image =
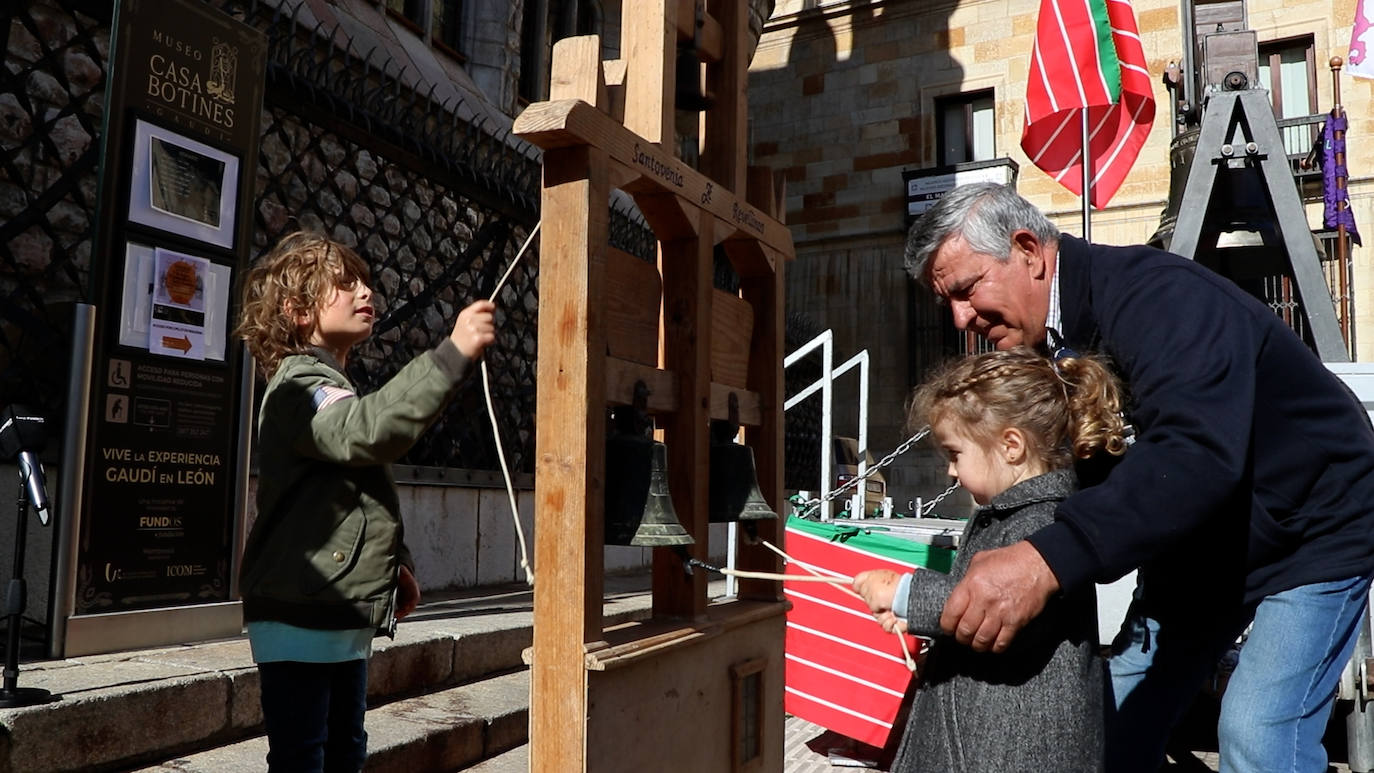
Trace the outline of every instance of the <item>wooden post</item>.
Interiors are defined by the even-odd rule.
[[[702,172],[730,190],[742,192],[746,189],[747,128],[747,57],[744,49],[748,39],[748,4],[743,0],[713,0],[708,6],[714,19],[720,23],[722,34],[722,53],[720,61],[707,64],[707,89],[715,96],[715,104],[704,116],[705,127],[700,166]]]
[[[675,75],[675,57],[677,33],[677,0],[639,0],[622,5],[622,58],[626,64],[624,92],[624,126],[645,140],[654,143],[671,152],[673,137],[673,106],[672,91]]]
[[[668,758],[673,769],[781,772],[784,605],[779,582],[744,582],[739,600],[708,605],[706,571],[687,572],[677,551],[656,548],[653,558],[653,618],[602,630],[606,406],[625,403],[636,380],[652,385],[648,404],[668,448],[669,489],[678,518],[697,542],[685,552],[700,559],[709,558],[710,419],[726,417],[730,394],[734,392],[765,496],[775,511],[782,507],[782,268],[793,252],[790,232],[776,219],[778,200],[768,171],[755,172],[751,196],[738,195],[748,180],[744,164],[747,6],[743,0],[714,0],[697,29],[698,9],[680,0],[625,0],[621,52],[610,89],[597,37],[568,38],[556,44],[550,101],[530,105],[515,122],[514,133],[544,149],[538,371],[534,641],[531,649],[530,770],[586,771],[656,769]],[[698,57],[704,61],[719,102],[707,115],[704,154],[709,177],[677,159],[673,141],[676,47],[688,9]],[[658,270],[623,255],[608,257],[608,207],[613,186],[632,196],[658,240]],[[743,280],[742,299],[713,289],[714,250],[721,243]],[[752,717],[760,742],[749,760],[731,743],[744,716]],[[741,565],[778,571],[781,563],[762,547],[752,547]],[[655,331],[652,280],[644,271],[661,275],[661,318]],[[782,525],[776,521],[760,527],[764,537],[778,543]],[[608,320],[617,326],[615,342],[608,339]],[[658,368],[651,365],[655,342],[659,346]]]
[[[1336,246],[1336,254],[1338,266],[1338,285],[1340,295],[1338,305],[1340,326],[1347,348],[1354,355],[1353,326],[1350,318],[1351,300],[1348,284],[1348,236],[1343,220],[1338,220]],[[1339,77],[1343,64],[1342,57],[1336,56],[1330,59],[1329,64],[1332,71],[1334,104],[1331,115],[1338,118],[1345,115],[1341,102],[1341,93]],[[1338,213],[1346,209],[1349,201],[1345,195],[1347,180],[1345,175],[1338,175],[1335,181],[1338,197],[1337,207]],[[1344,151],[1335,155],[1335,162],[1338,168],[1343,167],[1346,159]],[[1333,133],[1333,140],[1344,140],[1344,131]]]
[[[544,157],[543,225],[541,233],[538,399],[536,414],[537,459],[534,489],[537,503],[535,620],[530,691],[540,699],[531,703],[531,732],[541,739],[531,750],[531,770],[582,770],[585,759],[585,725],[568,719],[583,715],[586,677],[581,654],[602,637],[605,432],[605,335],[594,300],[604,297],[608,204],[605,154],[592,146],[548,150]]]
[[[779,521],[757,523],[758,537],[785,550],[783,519],[787,518],[784,498],[784,436],[783,405],[785,401],[783,362],[785,355],[783,347],[785,325],[784,282],[785,260],[775,260],[773,270],[742,276],[741,295],[755,309],[755,332],[749,358],[749,385],[760,397],[760,424],[746,430],[746,442],[754,451],[757,478],[760,490],[774,511],[779,514]],[[781,176],[775,177],[770,168],[749,167],[747,171],[748,198],[765,213],[778,217],[784,208]],[[782,561],[770,550],[754,548],[739,551],[737,564],[743,571],[782,572]],[[783,599],[782,584],[778,582],[746,579],[740,581],[738,593],[742,599],[779,600]]]
[[[688,551],[698,559],[707,559],[709,515],[709,464],[710,336],[700,332],[710,330],[712,307],[712,239],[715,219],[703,210],[695,210],[697,236],[661,244],[660,268],[663,276],[663,368],[675,374],[679,399],[677,410],[665,418],[664,439],[669,448],[669,485],[680,522],[696,541]],[[699,570],[687,575],[680,557],[666,549],[657,549],[653,560],[653,604],[654,614],[695,619],[705,611],[707,576]]]

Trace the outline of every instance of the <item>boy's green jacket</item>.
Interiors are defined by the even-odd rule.
[[[307,628],[340,629],[377,628],[389,634],[395,631],[395,591],[400,564],[414,568],[404,543],[399,498],[390,467],[430,425],[468,371],[470,363],[447,338],[441,345],[411,361],[378,391],[359,397],[333,357],[320,349],[285,357],[264,392],[259,420],[257,516],[245,546],[240,575],[245,621],[272,620]]]

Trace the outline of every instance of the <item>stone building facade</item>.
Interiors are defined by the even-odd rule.
[[[834,333],[840,358],[866,348],[875,363],[870,398],[870,445],[876,458],[902,442],[905,399],[923,371],[953,350],[946,313],[902,273],[901,259],[906,219],[903,173],[947,164],[959,143],[948,142],[951,125],[977,137],[964,149],[1017,164],[1019,192],[1046,211],[1065,232],[1082,234],[1080,201],[1032,164],[1019,146],[1024,110],[1022,105],[1040,0],[973,0],[929,3],[912,0],[780,0],[765,29],[751,67],[750,98],[753,162],[787,171],[787,214],[798,256],[788,275],[788,307]],[[1354,16],[1354,0],[1198,2],[1199,18],[1220,13],[1232,30],[1237,17],[1258,34],[1262,69],[1302,104],[1283,104],[1281,116],[1329,112],[1334,102],[1329,58],[1347,55]],[[1136,0],[1134,4],[1157,104],[1154,126],[1135,166],[1107,208],[1092,214],[1092,238],[1103,243],[1141,243],[1155,232],[1168,195],[1173,115],[1162,76],[1169,63],[1182,60],[1183,40],[1179,4],[1163,0]],[[1357,224],[1374,224],[1374,146],[1359,139],[1374,130],[1370,82],[1341,77],[1341,97],[1349,117],[1349,190]],[[1353,246],[1349,278],[1356,360],[1374,359],[1374,304],[1363,302],[1374,279],[1374,259],[1367,250]],[[935,496],[947,482],[941,463],[927,450],[896,463],[887,480],[899,510],[910,498]],[[843,380],[837,385],[836,422],[852,421],[856,385]],[[1308,204],[1308,222],[1320,228],[1321,203]]]

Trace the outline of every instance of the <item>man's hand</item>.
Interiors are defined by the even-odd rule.
[[[421,594],[418,582],[411,571],[405,565],[401,565],[398,579],[396,619],[399,620],[404,618],[414,611],[418,604]]]
[[[1002,652],[1007,648],[1018,631],[1041,612],[1049,598],[1059,589],[1059,582],[1040,554],[1029,542],[1022,541],[1006,547],[980,552],[973,556],[966,574],[952,592],[944,607],[940,622],[942,630],[976,651]]]
[[[852,589],[862,597],[875,616],[891,611],[896,587],[900,578],[896,572],[885,569],[875,569],[861,572],[854,577]]]

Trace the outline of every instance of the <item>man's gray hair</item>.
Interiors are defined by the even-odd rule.
[[[929,286],[928,270],[931,258],[948,239],[961,236],[975,252],[988,255],[1004,261],[1009,258],[1012,234],[1018,230],[1030,230],[1043,244],[1058,243],[1060,232],[1040,210],[1018,194],[1013,188],[993,183],[973,183],[958,187],[943,196],[912,225],[907,238],[903,265],[912,277]]]

